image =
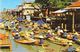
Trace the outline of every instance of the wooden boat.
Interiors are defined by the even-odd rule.
[[[35,40],[33,39],[25,39],[25,38],[20,36],[19,38],[21,39],[15,39],[15,33],[12,33],[12,35],[14,39],[15,42],[23,44],[30,44],[35,42]]]
[[[14,39],[15,42],[23,44],[29,44],[34,43],[34,41],[26,40],[18,40]]]
[[[10,40],[8,34],[1,34],[0,32],[0,49],[2,47],[11,49],[10,50],[10,52],[12,51],[12,45]]]
[[[52,37],[47,39],[53,43],[64,46],[68,45],[69,40],[57,37],[53,38],[55,37]]]

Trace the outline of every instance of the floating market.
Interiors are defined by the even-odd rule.
[[[44,5],[46,1],[48,3],[46,3],[47,5],[46,6],[39,4],[41,3],[35,3],[40,1],[38,1],[38,0],[33,3],[29,2],[24,1],[26,0],[21,0],[24,2],[20,5],[19,5],[14,9],[6,9],[2,11],[0,11],[0,52],[80,52],[80,19],[79,21],[80,17],[80,0],[78,1],[74,1],[68,2],[66,1],[68,5],[63,8],[64,7],[60,8],[56,7],[52,5],[49,4],[51,4],[50,1],[47,1],[45,0]]]

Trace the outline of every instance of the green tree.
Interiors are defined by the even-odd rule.
[[[35,0],[36,3],[39,3],[43,6],[48,6],[60,8],[63,8],[67,6],[72,2],[77,1],[75,0]],[[50,5],[49,6],[49,4],[50,4]]]

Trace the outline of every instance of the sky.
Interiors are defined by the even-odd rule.
[[[0,10],[1,12],[4,8],[8,9],[12,9],[16,8],[19,4],[21,4],[23,0],[0,0]],[[25,0],[28,2],[34,2],[36,0]]]

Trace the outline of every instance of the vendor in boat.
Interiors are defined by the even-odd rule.
[[[14,21],[11,21],[11,27],[14,27],[15,23]]]
[[[61,36],[61,37],[66,38],[67,38],[67,36],[68,34],[66,29],[65,29],[62,35]]]
[[[73,36],[71,32],[69,32],[67,36],[67,39],[72,40],[73,38]]]
[[[76,34],[74,34],[73,37],[73,41],[79,40],[78,39],[78,38]]]
[[[9,24],[8,26],[8,22],[5,22],[5,28],[7,31]]]
[[[69,47],[67,48],[67,52],[75,52],[75,46],[74,48],[72,43],[69,43]]]
[[[19,32],[23,30],[22,29],[23,27],[19,25],[18,27],[19,31]]]
[[[20,38],[19,33],[15,33],[14,39],[19,40]]]
[[[55,31],[56,31],[58,36],[61,36],[63,34],[63,30],[59,25],[56,29],[55,27]]]
[[[44,43],[44,39],[43,38],[45,37],[41,36],[40,35],[40,40],[39,44],[42,45]]]
[[[30,38],[34,39],[34,33],[32,31],[30,34]]]
[[[48,32],[46,36],[46,38],[48,38],[52,37],[51,30],[48,30]]]

